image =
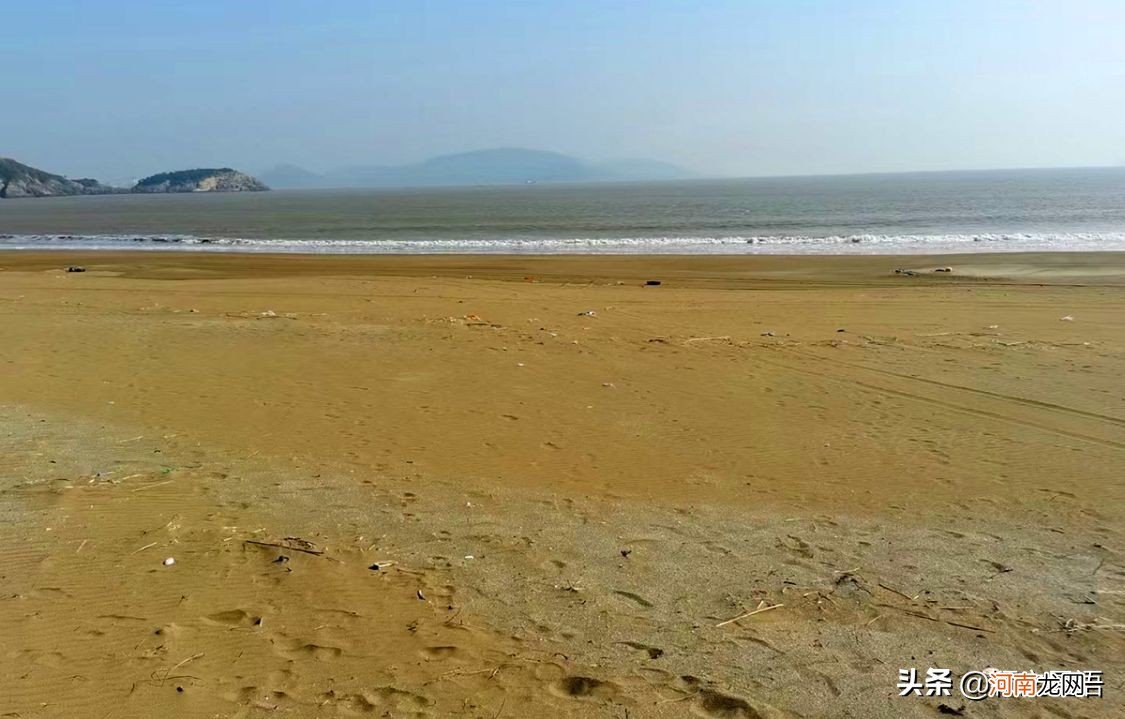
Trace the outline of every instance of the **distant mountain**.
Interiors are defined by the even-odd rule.
[[[95,180],[86,178],[73,180],[25,165],[9,158],[0,157],[0,198],[39,197],[74,195],[107,194],[125,191],[104,185]]]
[[[580,160],[557,153],[545,151],[505,148],[438,156],[415,166],[408,166],[400,170],[407,177],[426,184],[457,185],[466,184],[511,184],[527,182],[564,182],[590,179],[589,170]]]
[[[589,162],[555,152],[514,148],[498,148],[438,156],[419,163],[395,166],[351,166],[319,174],[291,164],[279,165],[262,173],[262,181],[230,168],[207,168],[160,173],[142,179],[129,188],[114,187],[91,179],[71,179],[31,167],[7,158],[0,158],[0,198],[129,193],[220,192],[261,191],[275,188],[322,188],[499,185],[532,183],[666,180],[690,177],[690,173],[678,166],[658,161],[641,159]]]
[[[320,175],[292,165],[281,165],[261,175],[273,187],[311,188],[318,187],[390,187],[492,185],[562,182],[582,182],[678,179],[691,176],[686,170],[671,164],[649,160],[625,160],[591,163],[555,152],[514,148],[499,148],[438,156],[420,163],[396,166],[354,166],[342,168]]]
[[[130,191],[134,193],[226,192],[266,191],[270,188],[253,177],[229,168],[203,168],[161,173],[147,177],[137,182]]]

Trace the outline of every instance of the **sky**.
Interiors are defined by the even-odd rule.
[[[253,173],[283,162],[321,171],[342,166],[414,162],[437,154],[495,147],[524,147],[557,151],[587,159],[651,158],[680,164],[706,177],[1125,164],[1125,3],[1120,0],[740,0],[498,0],[400,1],[38,0],[4,3],[0,33],[0,154],[61,174],[119,180],[185,167],[232,166]]]

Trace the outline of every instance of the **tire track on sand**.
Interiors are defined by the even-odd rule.
[[[841,376],[828,372],[823,372],[792,365],[785,362],[757,357],[756,362],[772,365],[787,370],[860,387],[868,390],[915,401],[975,416],[993,419],[1043,431],[1053,434],[1120,450],[1125,450],[1125,442],[1118,441],[1080,432],[1060,428],[1052,425],[1021,418],[999,412],[976,408],[950,401],[939,399],[914,392],[905,391]],[[1003,399],[1003,395],[990,396],[992,393],[984,393],[992,399]],[[869,368],[847,365],[857,369],[878,372]],[[1081,411],[1076,410],[1077,416],[1087,419],[1093,419],[1082,415]],[[901,378],[913,380],[918,379],[907,376]],[[950,384],[949,389],[961,389]],[[1102,419],[1100,415],[1095,415],[1097,419]]]
[[[793,354],[819,361],[895,377],[901,379],[924,383],[947,389],[959,390],[995,399],[1012,402],[1039,409],[1047,409],[1075,415],[1080,417],[1102,421],[1125,427],[1125,419],[1048,402],[995,392],[906,374],[849,362],[830,360],[811,353],[792,350],[786,350]]]

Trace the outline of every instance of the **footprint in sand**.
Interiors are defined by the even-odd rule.
[[[642,643],[631,641],[623,641],[618,643],[636,650],[645,652],[649,657],[651,659],[658,659],[664,655],[664,650],[658,647],[646,645]]]
[[[52,651],[48,652],[37,652],[29,650],[23,650],[12,655],[19,659],[19,664],[23,665],[29,662],[36,665],[53,668],[57,668],[62,667],[67,664],[67,657],[61,653]]]
[[[670,672],[663,669],[647,666],[641,666],[636,669],[636,674],[648,685],[654,687],[660,687],[669,686],[675,676]]]
[[[769,719],[780,716],[774,711],[757,709],[744,699],[731,695],[724,694],[710,689],[703,689],[696,696],[693,702],[692,710],[696,715],[710,719]]]
[[[777,540],[780,546],[804,558],[809,559],[813,558],[814,554],[812,546],[807,542],[801,538],[795,535],[790,534],[786,537],[793,543],[791,544],[781,539]]]
[[[442,585],[437,585],[427,581],[423,581],[421,591],[426,599],[441,604],[451,604],[456,590],[453,586],[448,584]],[[445,566],[451,566],[449,559],[442,556],[440,559]]]
[[[223,695],[227,700],[237,704],[273,711],[279,708],[291,698],[285,691],[268,689],[251,685],[242,687],[236,691]]]
[[[168,623],[154,630],[154,634],[158,636],[162,636],[174,639],[182,638],[186,632],[185,628],[175,623]]]
[[[205,617],[203,620],[210,624],[232,627],[250,627],[260,625],[262,620],[260,615],[248,612],[241,609],[233,609],[212,614]]]
[[[318,661],[330,661],[338,658],[344,654],[343,649],[331,645],[319,644],[298,639],[286,642],[281,646],[275,649],[276,653],[284,658],[292,660],[299,660],[314,659]]]
[[[348,713],[372,713],[376,711],[379,703],[376,697],[367,696],[364,692],[346,694],[342,694],[333,689],[318,695],[317,699],[320,706],[332,705]]]
[[[432,646],[421,649],[419,652],[426,660],[443,660],[457,657],[462,653],[459,647],[453,646]]]
[[[604,701],[614,699],[621,692],[615,683],[584,676],[567,676],[552,683],[549,687],[550,692],[560,697]]]
[[[382,708],[400,712],[408,712],[412,714],[423,711],[434,703],[428,697],[399,689],[390,685],[373,689],[350,693],[342,693],[333,689],[320,694],[317,698],[320,706],[331,705],[352,713],[372,713]]]
[[[629,600],[634,603],[644,608],[649,608],[653,607],[653,604],[643,597],[636,593],[620,590],[613,590],[613,594]]]
[[[533,669],[533,675],[536,679],[545,683],[555,683],[567,676],[567,669],[558,663],[552,661],[537,663]],[[551,630],[543,628],[548,632]]]
[[[691,697],[691,714],[709,719],[781,719],[787,715],[769,706],[752,703],[745,699],[709,688],[698,678],[690,675],[683,675],[675,683],[668,685],[684,695],[684,698]]]
[[[706,549],[714,553],[726,556],[730,556],[734,554],[734,551],[714,541],[706,541],[701,545]]]

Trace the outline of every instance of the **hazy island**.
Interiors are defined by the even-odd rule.
[[[115,187],[90,179],[71,179],[0,157],[0,198],[132,193],[257,192],[271,189],[429,187],[591,182],[628,182],[683,179],[693,176],[688,170],[669,163],[645,159],[624,159],[604,161],[588,161],[555,152],[518,148],[495,148],[438,156],[417,163],[402,165],[356,165],[318,173],[293,165],[278,165],[259,174],[262,180],[228,167],[190,169],[159,173],[141,179],[130,187]]]
[[[220,192],[253,192],[270,190],[267,186],[255,178],[229,168],[203,168],[161,173],[144,178],[137,182],[130,191],[136,193]]]
[[[26,165],[9,158],[0,158],[0,198],[14,198],[137,193],[226,192],[266,191],[270,188],[253,177],[229,168],[204,168],[161,173],[144,178],[130,188],[113,187],[88,178],[71,179]]]
[[[101,184],[96,180],[86,178],[78,179],[71,179],[22,164],[12,159],[0,157],[0,198],[40,197],[47,196],[70,195],[110,194],[129,191]]]
[[[228,167],[191,169],[159,173],[141,179],[130,187],[115,187],[90,179],[71,179],[0,157],[0,198],[41,197],[75,195],[135,193],[256,192],[271,189],[430,187],[585,182],[627,182],[683,179],[693,176],[690,172],[673,164],[647,159],[623,159],[607,161],[588,161],[554,152],[519,148],[494,148],[439,156],[414,164],[386,166],[359,165],[340,168],[321,174],[293,165],[279,165],[260,174],[264,181]]]
[[[647,159],[625,159],[605,161],[588,161],[555,152],[520,148],[494,148],[437,156],[418,163],[402,165],[359,165],[339,168],[320,174],[292,164],[278,165],[259,174],[270,186],[282,189],[363,187],[370,188],[525,184],[530,183],[618,182],[686,179],[692,176],[690,172],[673,164]]]

